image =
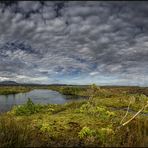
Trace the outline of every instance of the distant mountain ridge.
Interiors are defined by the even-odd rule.
[[[18,85],[18,83],[14,81],[1,81],[0,84],[3,85]]]
[[[43,84],[29,83],[20,83],[13,81],[0,81],[0,86],[75,86],[79,87],[77,86],[82,87],[86,87],[91,85],[83,85],[69,84],[60,84],[56,83],[48,84]],[[127,86],[113,85],[101,85],[99,86],[103,88],[104,87],[105,88],[110,87],[108,88],[113,87],[142,87],[140,86]]]

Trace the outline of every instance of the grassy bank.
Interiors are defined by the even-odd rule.
[[[87,91],[87,87],[83,87],[73,86],[69,87],[71,86],[48,86],[48,90],[49,89],[60,92],[61,94],[65,95],[80,96],[87,96],[86,91]]]
[[[120,122],[123,118],[125,114],[125,111],[119,110],[114,110],[110,107],[116,107],[114,108],[123,107],[128,107],[130,100],[131,102],[130,108],[137,111],[146,103],[148,99],[145,95],[141,94],[137,94],[117,93],[113,93],[110,91],[105,89],[101,89],[95,86],[91,86],[85,90],[85,95],[89,95],[90,99],[86,100],[68,103],[61,105],[45,105],[35,104],[29,99],[25,105],[19,106],[14,107],[11,111],[0,116],[0,146],[20,146],[41,147],[46,146],[55,147],[80,147],[113,146],[119,147],[132,146],[148,146],[148,120],[147,116],[140,114],[133,120],[127,125],[122,127]],[[123,122],[129,120],[134,114],[129,112]],[[78,94],[84,93],[84,90],[80,89]],[[148,109],[147,107],[143,112],[147,113]]]
[[[0,89],[0,95],[6,95],[11,94],[24,93],[29,91],[32,89],[30,87],[16,86],[1,86]]]

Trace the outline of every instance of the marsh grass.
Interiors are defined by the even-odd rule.
[[[32,89],[30,87],[16,86],[1,86],[0,89],[0,95],[6,95],[11,94],[24,93],[29,91]]]
[[[85,91],[85,93],[90,95],[90,99],[67,103],[60,105],[55,104],[41,105],[34,104],[30,99],[23,105],[14,107],[11,111],[0,116],[0,146],[11,147],[9,146],[18,147],[28,146],[33,147],[75,147],[105,147],[103,146],[129,147],[148,146],[148,120],[146,116],[138,115],[137,117],[124,127],[118,128],[125,114],[125,111],[119,110],[113,110],[109,107],[127,107],[131,96],[135,98],[133,103],[130,107],[136,111],[138,111],[148,98],[139,94],[128,94],[124,93],[116,94],[112,94],[110,90],[102,90],[94,86]],[[134,115],[131,111],[126,117],[125,121],[129,119]],[[78,94],[84,93],[84,90],[80,90]],[[107,95],[104,94],[108,91]],[[100,95],[96,95],[100,92]],[[144,111],[147,112],[147,109]]]
[[[11,116],[7,117],[8,116],[2,116],[0,119],[0,146],[3,147],[16,147],[25,146],[27,143],[29,136],[29,131],[27,125],[28,124],[21,123],[21,124],[17,122],[15,118]]]

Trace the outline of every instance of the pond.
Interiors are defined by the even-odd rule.
[[[29,92],[25,93],[12,94],[6,95],[0,95],[0,112],[5,112],[10,110],[14,105],[18,105],[26,103],[27,99],[30,98],[31,98],[31,99],[34,103],[45,104],[63,104],[70,101],[79,100],[80,98],[76,97],[78,98],[74,97],[73,99],[68,96],[63,95],[56,91],[49,90],[43,89],[36,89]]]

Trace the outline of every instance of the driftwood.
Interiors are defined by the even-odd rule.
[[[141,113],[139,112],[141,112],[146,108],[148,107],[148,101],[147,104],[140,109],[133,117],[124,123],[119,127],[121,127],[126,125],[130,122],[137,116],[139,116],[137,115]],[[128,110],[129,110],[129,109],[128,108]],[[127,110],[127,112],[128,112],[128,111]],[[123,122],[123,119],[122,120]]]
[[[121,125],[123,121],[126,117],[129,111],[129,108],[131,104],[131,101],[130,101],[125,115],[121,121],[120,123]]]

